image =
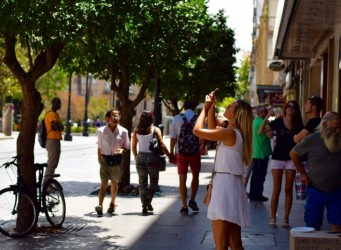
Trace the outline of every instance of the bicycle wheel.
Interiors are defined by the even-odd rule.
[[[17,238],[22,237],[28,234],[35,228],[38,218],[38,213],[34,202],[30,196],[26,192],[22,191],[18,192],[16,187],[9,187],[11,188],[6,188],[0,191],[0,232],[5,235],[10,237]]]
[[[66,208],[64,195],[63,192],[62,188],[58,181],[54,179],[49,179],[45,184],[43,187],[42,196],[43,207],[43,211],[45,212],[47,220],[48,220],[51,225],[57,227],[61,227],[65,219]]]

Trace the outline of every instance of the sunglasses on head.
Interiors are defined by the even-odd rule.
[[[295,109],[295,105],[293,104],[289,104],[288,103],[287,108]]]
[[[316,96],[311,96],[309,99],[311,103],[311,104],[315,105],[317,102],[318,101]]]

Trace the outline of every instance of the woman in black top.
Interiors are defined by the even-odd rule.
[[[296,144],[293,139],[294,135],[301,131],[303,127],[303,123],[300,109],[296,101],[289,101],[284,108],[284,116],[276,119],[269,124],[269,130],[272,129],[276,134],[276,140],[271,159],[271,167],[273,179],[273,190],[271,200],[271,219],[269,223],[269,227],[276,227],[276,216],[280,194],[282,186],[282,178],[284,172],[285,174],[285,206],[283,219],[281,227],[285,228],[289,228],[289,216],[292,205],[293,197],[293,185],[296,173],[296,169],[289,155],[289,153]],[[268,114],[261,125],[258,131],[260,134],[268,132],[264,127],[265,123],[271,114]]]

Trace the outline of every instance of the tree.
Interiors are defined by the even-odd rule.
[[[58,64],[45,74],[40,77],[36,82],[36,87],[42,97],[42,101],[44,105],[47,109],[50,109],[51,101],[54,97],[58,95],[58,93],[63,91],[67,85],[68,83],[69,77],[68,79],[68,74],[62,70]]]
[[[223,98],[229,96],[234,96],[236,87],[235,78],[235,56],[238,51],[235,47],[234,31],[227,27],[227,20],[223,11],[219,11],[215,16],[210,16],[203,20],[204,24],[200,31],[199,38],[188,60],[181,62],[175,67],[172,65],[163,71],[162,77],[163,81],[163,93],[164,102],[174,115],[178,114],[182,108],[177,105],[179,101],[185,101],[189,99],[194,100],[204,100],[204,96],[211,91],[218,87],[217,98]]]
[[[38,118],[44,107],[42,103],[42,98],[36,87],[36,82],[39,78],[52,69],[66,44],[72,42],[73,38],[78,37],[83,28],[83,24],[87,17],[88,5],[77,3],[73,1],[56,1],[52,0],[40,1],[29,0],[21,1],[15,1],[9,0],[0,2],[0,35],[3,42],[4,52],[4,62],[16,78],[19,83],[22,93],[23,101],[21,127],[17,142],[17,154],[21,156],[19,162],[20,166],[19,173],[32,195],[36,195],[36,178],[34,166],[34,149],[36,129]],[[20,60],[17,53],[16,46],[20,46],[25,49],[25,60]],[[19,219],[27,222],[24,214],[19,213]],[[26,205],[20,203],[21,207]]]
[[[67,47],[62,62],[68,72],[83,73],[91,72],[97,78],[111,81],[111,88],[117,95],[120,101],[121,125],[127,128],[130,135],[132,128],[132,119],[135,115],[135,108],[144,98],[151,82],[158,76],[167,65],[181,63],[189,59],[200,37],[200,32],[205,24],[203,20],[207,17],[205,0],[191,0],[185,1],[175,0],[133,0],[128,2],[122,0],[94,6],[86,22],[87,34],[80,39],[78,43],[71,44]],[[130,181],[130,154],[125,154],[124,159],[124,172],[121,181],[122,186],[128,185]],[[141,88],[134,100],[129,99],[129,87],[133,84],[139,84]]]
[[[250,59],[250,55],[246,53],[242,59],[240,67],[236,70],[237,78],[237,85],[236,98],[243,99],[248,99],[246,95],[248,94],[250,90],[249,76],[250,66],[251,68]]]
[[[12,96],[20,97],[21,99],[21,94],[20,87],[17,80],[7,66],[4,64],[3,59],[5,52],[4,48],[2,47],[1,47],[3,43],[0,41],[0,117],[2,113],[2,106],[5,102],[5,98],[9,96],[14,97]]]

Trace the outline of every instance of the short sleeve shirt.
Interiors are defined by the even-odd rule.
[[[264,119],[260,117],[256,117],[253,122],[252,127],[253,132],[252,143],[253,150],[252,151],[252,158],[255,159],[264,159],[269,156],[271,155],[272,151],[270,139],[265,135],[267,134],[259,134],[258,131],[261,124],[263,120]]]
[[[307,157],[309,168],[308,175],[312,185],[319,190],[325,192],[332,192],[337,189],[341,189],[341,152],[331,154],[324,144],[322,139],[320,133],[316,132],[311,134],[306,137],[298,144],[294,147],[294,151],[302,158]]]
[[[62,140],[62,131],[56,130],[52,130],[52,121],[56,121],[56,122],[61,124],[61,122],[60,117],[58,113],[52,110],[51,110],[46,113],[44,121],[45,121],[46,130],[47,134],[47,139],[54,140],[52,139],[58,140]]]
[[[296,129],[290,129],[286,128],[284,123],[283,118],[277,118],[268,125],[275,131],[276,135],[276,142],[273,153],[272,154],[272,159],[285,161],[290,159],[289,153],[291,150],[296,144],[293,139],[294,135],[298,133],[302,128]]]
[[[119,125],[117,125],[114,132],[113,133],[109,127],[110,126],[104,126],[99,128],[98,133],[98,148],[102,149],[101,150],[101,153],[105,155],[111,155],[118,151],[117,150],[122,148],[129,149],[130,147],[130,143],[127,129]]]
[[[304,128],[305,129],[308,131],[310,132],[308,133],[314,133],[316,128],[319,124],[321,122],[321,118],[319,117],[315,117],[317,118],[313,118],[309,119],[307,123]]]

